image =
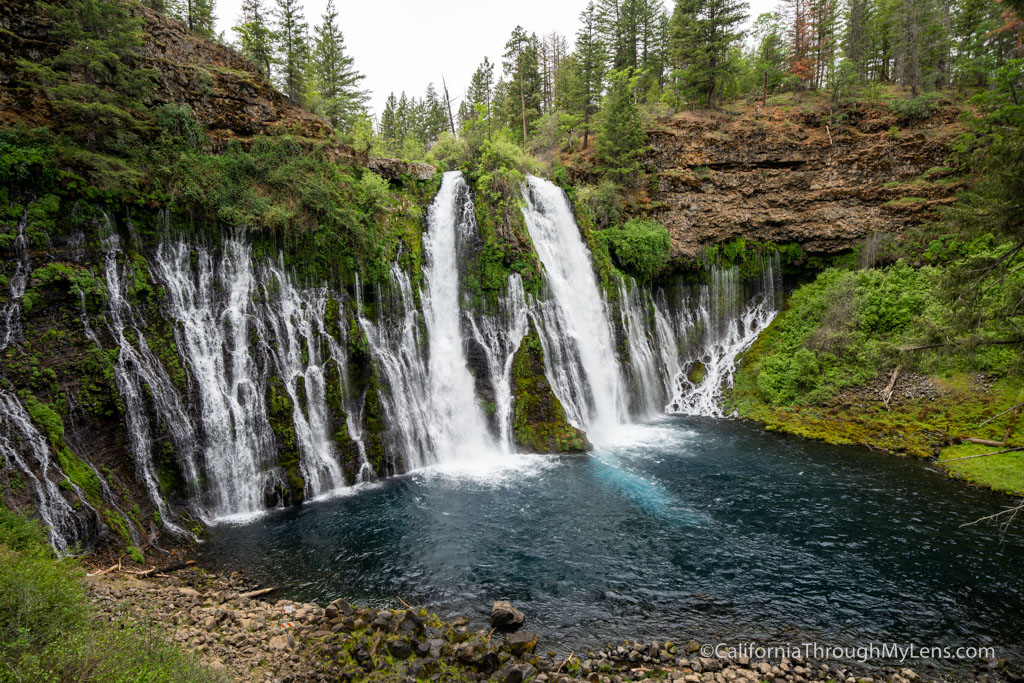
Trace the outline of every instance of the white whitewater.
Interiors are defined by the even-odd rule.
[[[265,398],[268,373],[278,376],[292,404],[292,419],[307,499],[329,494],[346,485],[338,454],[329,432],[325,387],[326,362],[345,362],[340,347],[325,352],[325,309],[328,296],[326,288],[298,291],[280,265],[268,265],[256,272],[248,246],[234,239],[227,239],[217,258],[211,249],[166,242],[160,245],[153,261],[154,271],[167,290],[167,308],[175,324],[175,338],[198,390],[207,511],[214,520],[241,519],[262,512],[266,506],[266,493],[282,482]]]
[[[178,461],[188,484],[196,513],[205,518],[199,490],[200,472],[196,456],[196,436],[186,410],[164,367],[149,348],[137,315],[126,297],[124,275],[118,263],[120,251],[118,235],[111,235],[103,240],[108,301],[105,317],[108,328],[118,347],[118,357],[115,363],[115,380],[126,409],[126,424],[138,480],[146,487],[149,497],[160,513],[162,524],[173,533],[184,535],[190,533],[177,524],[161,493],[154,462],[152,429],[147,408],[151,403],[155,413],[172,437]]]
[[[192,268],[192,250],[184,243],[161,243],[152,264],[167,292],[166,304],[175,322],[175,338],[198,389],[200,404],[198,413],[202,436],[209,513],[214,518],[258,512],[264,508],[264,490],[272,481],[274,442],[264,403],[264,391],[255,380],[256,368],[250,349],[250,309],[255,283],[248,250],[236,241],[226,241],[218,263],[208,249],[196,249],[196,273]]]
[[[732,386],[738,357],[752,345],[759,335],[774,319],[778,311],[776,297],[779,265],[778,254],[773,252],[763,265],[759,289],[749,302],[745,302],[738,268],[711,268],[712,282],[701,289],[697,308],[698,325],[703,331],[703,338],[697,354],[685,365],[677,376],[676,391],[667,409],[670,413],[699,416],[724,417],[723,402],[726,390]],[[696,363],[703,364],[704,376],[694,383],[688,376]]]
[[[434,414],[429,426],[435,451],[440,459],[467,460],[493,452],[494,444],[488,431],[484,415],[476,396],[473,376],[467,366],[465,343],[462,333],[457,242],[460,236],[477,231],[468,187],[459,172],[444,173],[441,187],[429,211],[427,232],[424,238],[426,261],[424,272],[426,288],[421,294],[429,343],[429,383]]]
[[[329,292],[324,288],[311,290],[301,295],[279,265],[268,267],[268,275],[263,290],[264,305],[262,318],[272,329],[271,339],[277,340],[271,350],[293,405],[293,425],[303,456],[299,464],[308,489],[314,497],[332,492],[345,484],[336,449],[330,434],[326,392],[325,368],[330,356],[322,353],[321,340],[329,335],[323,328]]]
[[[28,245],[25,233],[28,217],[28,207],[26,206],[24,213],[17,226],[17,233],[13,245],[14,257],[14,272],[7,275],[9,294],[9,300],[0,305],[0,351],[12,343],[20,341],[22,337],[21,318],[21,299],[24,295],[31,268],[28,252]]]
[[[541,303],[538,316],[549,373],[549,379],[571,422],[597,440],[628,419],[627,397],[615,351],[613,333],[604,301],[599,290],[589,252],[584,244],[567,198],[559,187],[548,181],[530,176],[524,192],[526,225],[545,271],[553,302]],[[579,368],[570,367],[578,362]]]
[[[527,304],[521,278],[518,273],[512,273],[509,277],[506,294],[500,298],[497,315],[470,316],[473,337],[484,350],[488,368],[489,379],[494,396],[494,409],[495,421],[498,431],[498,441],[503,451],[508,452],[513,451],[512,436],[512,416],[513,410],[511,373],[514,356],[527,332],[529,321]]]
[[[366,316],[362,299],[357,299],[357,313],[360,326],[365,333],[370,350],[387,384],[387,390],[380,395],[392,438],[388,445],[398,453],[392,453],[391,462],[396,463],[403,460],[405,469],[414,469],[433,463],[435,458],[429,426],[433,417],[427,364],[423,354],[426,344],[421,328],[421,317],[414,300],[411,283],[405,271],[396,263],[391,266],[389,283],[377,286],[376,297],[379,320],[373,322]],[[357,280],[356,291],[361,291]]]
[[[658,297],[652,296],[649,288],[641,286],[629,276],[619,276],[618,281],[618,306],[622,328],[628,341],[629,357],[627,376],[630,380],[629,394],[635,407],[633,413],[646,418],[653,418],[664,413],[666,403],[672,395],[675,379],[680,371],[679,344],[663,292],[658,291]]]

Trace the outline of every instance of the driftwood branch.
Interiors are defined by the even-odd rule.
[[[983,426],[1015,410],[1019,411],[1023,406],[1024,408],[1024,403],[1020,403],[990,418],[979,424],[979,427]]]
[[[1020,451],[1024,451],[1024,447],[1015,447],[1008,449],[980,454],[948,459],[939,461],[940,464],[983,457],[994,455],[1016,452]],[[1004,444],[995,444],[999,446]]]
[[[146,578],[152,575],[173,572],[196,564],[195,559],[182,562],[176,563],[162,567],[155,567],[147,570],[135,572],[129,572],[136,575],[140,578]]]
[[[963,442],[994,447],[1001,447],[1006,445],[1005,441],[998,441],[987,439],[972,437],[963,437],[959,440]]]
[[[888,384],[882,394],[883,401],[886,408],[888,411],[890,408],[890,403],[895,390],[895,386],[901,369],[901,367],[897,366],[892,373]]]
[[[1009,519],[1006,519],[1003,523],[1004,530],[1012,523],[1015,518],[1024,508],[1024,500],[1021,503],[1014,507],[989,515],[982,517],[971,522],[967,522],[960,525],[961,528],[975,525],[987,521],[993,521],[1009,515]]]
[[[266,588],[250,591],[239,594],[239,598],[247,598],[249,599],[263,596],[277,590],[275,586]]]

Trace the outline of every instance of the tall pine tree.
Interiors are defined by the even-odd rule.
[[[529,125],[540,115],[541,85],[538,58],[539,46],[536,36],[529,36],[521,26],[516,26],[506,46],[503,63],[506,75],[509,79],[509,91],[506,103],[506,111],[511,114],[510,123],[514,120],[520,125],[512,128],[518,132],[521,126],[522,137],[520,141],[524,143],[528,140]]]
[[[599,31],[597,12],[594,2],[592,0],[580,16],[581,25],[576,37],[575,64],[579,79],[581,114],[583,121],[583,147],[587,148],[595,114],[599,111],[603,86],[607,56],[605,46],[601,39]]]
[[[365,77],[355,69],[353,57],[346,55],[343,35],[338,26],[334,0],[329,0],[320,24],[315,28],[315,44],[311,56],[311,73],[315,98],[315,110],[328,118],[335,127],[347,132],[365,112],[368,93],[359,87]]]
[[[741,36],[740,25],[746,18],[747,1],[743,0],[677,0],[669,28],[670,56],[677,71],[678,86],[682,92],[694,98],[698,98],[709,108],[714,107],[721,95],[724,82],[734,74],[735,67],[728,54],[736,45]]]
[[[646,138],[636,97],[637,78],[630,69],[612,72],[609,79],[610,84],[601,115],[601,126],[597,144],[598,158],[607,176],[616,182],[632,187],[639,186],[642,172],[640,160],[646,147]]]
[[[263,0],[244,0],[242,4],[242,15],[239,25],[233,27],[239,37],[239,45],[241,52],[255,64],[263,75],[270,79],[271,73],[271,68],[274,58],[274,44],[276,37],[268,22],[268,13],[263,4]]]
[[[306,38],[307,28],[300,0],[276,0],[277,5],[276,18],[277,51],[279,67],[277,78],[279,89],[295,102],[302,105],[305,88],[304,72],[308,54]]]

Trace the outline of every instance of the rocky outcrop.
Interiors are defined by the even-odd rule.
[[[674,256],[693,258],[705,247],[742,237],[748,241],[797,242],[808,252],[828,254],[848,250],[870,233],[897,233],[929,216],[936,206],[952,202],[960,185],[945,166],[953,138],[959,133],[956,111],[948,110],[914,127],[899,127],[897,120],[881,108],[863,107],[848,111],[841,127],[825,122],[821,112],[797,113],[786,107],[748,108],[739,113],[689,111],[661,121],[649,134],[648,170],[653,176],[646,192],[650,201],[639,209],[653,215],[670,229]]]
[[[213,140],[220,141],[271,133],[289,133],[305,137],[327,139],[332,129],[326,121],[297,106],[272,87],[251,62],[230,48],[204,39],[192,33],[181,23],[138,4],[133,4],[131,11],[144,20],[146,37],[137,54],[137,68],[152,68],[157,74],[155,87],[146,104],[157,105],[172,103],[188,106]],[[5,3],[0,11],[1,40],[4,79],[0,91],[4,122],[29,119],[40,125],[48,125],[53,119],[45,98],[10,87],[19,76],[16,62],[19,58],[34,61],[61,51],[63,45],[52,33],[52,21],[33,0],[13,0]]]
[[[513,408],[513,437],[517,445],[528,451],[538,453],[571,453],[588,451],[592,448],[584,432],[569,424],[562,405],[553,391],[544,373],[544,356],[539,336],[532,324],[513,359],[512,372]]]

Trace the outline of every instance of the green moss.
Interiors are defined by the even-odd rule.
[[[513,438],[519,446],[531,452],[542,453],[561,453],[582,452],[590,450],[591,446],[583,432],[569,424],[562,405],[553,392],[544,373],[544,356],[539,336],[531,324],[530,331],[524,338],[513,359],[512,370],[513,394]]]
[[[71,451],[64,442],[64,424],[58,413],[51,406],[41,402],[28,392],[20,392],[23,404],[33,421],[47,437],[56,455],[61,468],[66,476],[79,487],[94,505],[99,503],[101,493],[101,486],[94,470]]]
[[[102,280],[96,277],[87,269],[81,266],[59,262],[51,262],[32,271],[29,281],[32,285],[26,290],[22,303],[26,315],[44,303],[47,290],[62,287],[67,294],[72,294],[77,298],[84,295],[86,311],[95,314],[103,310],[107,296],[105,284]]]
[[[301,475],[300,462],[300,454],[293,424],[293,404],[287,393],[276,377],[272,377],[267,381],[266,400],[270,425],[275,436],[278,462],[285,476],[286,487],[278,491],[286,503],[295,504],[301,503],[304,498],[305,481]]]
[[[475,215],[479,229],[480,245],[470,253],[462,271],[462,288],[473,297],[478,308],[493,305],[506,288],[509,274],[518,273],[527,292],[536,294],[543,285],[542,269],[531,242],[523,213],[524,200],[520,190],[526,178],[516,169],[499,168],[486,172],[475,172],[470,175],[474,196]]]

